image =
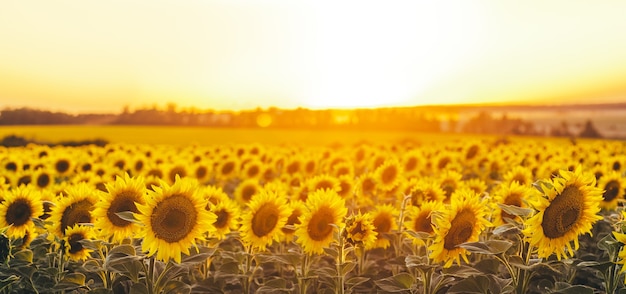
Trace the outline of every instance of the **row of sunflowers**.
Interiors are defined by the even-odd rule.
[[[423,144],[408,141],[401,144],[365,144],[325,147],[263,145],[259,144],[179,147],[144,145],[114,144],[103,147],[53,147],[33,145],[0,150],[0,293],[50,293],[385,293],[587,293],[624,291],[623,265],[626,257],[622,207],[626,185],[626,143],[613,141],[539,141],[519,139],[458,141]]]

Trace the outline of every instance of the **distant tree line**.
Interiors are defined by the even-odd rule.
[[[170,125],[220,127],[254,128],[259,127],[269,128],[328,129],[339,129],[354,130],[358,129],[377,130],[389,130],[431,132],[452,132],[527,135],[537,135],[600,138],[600,134],[591,121],[587,122],[579,133],[573,133],[565,121],[557,128],[546,129],[537,127],[531,122],[518,118],[512,119],[504,115],[498,119],[485,111],[479,112],[462,123],[452,115],[426,107],[385,108],[341,110],[313,110],[302,108],[288,110],[276,108],[263,109],[259,108],[245,111],[222,111],[190,109],[178,109],[176,104],[171,103],[162,109],[155,106],[137,109],[132,111],[126,106],[120,114],[72,114],[27,108],[7,109],[0,111],[0,125],[38,125],[71,124],[146,125]]]

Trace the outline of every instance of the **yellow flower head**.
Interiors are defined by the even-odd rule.
[[[40,192],[27,186],[21,186],[10,190],[4,194],[4,201],[0,203],[0,228],[8,227],[6,234],[10,238],[15,239],[24,237],[28,231],[34,231],[34,224],[31,218],[37,218],[43,214],[43,203],[40,197]]]
[[[196,246],[196,239],[202,239],[205,232],[214,232],[214,224],[217,217],[206,209],[207,201],[198,194],[198,182],[190,179],[181,179],[177,177],[172,187],[163,181],[159,187],[154,187],[154,191],[150,191],[146,200],[146,204],[137,204],[138,213],[134,216],[143,226],[137,237],[142,239],[142,249],[149,256],[156,254],[157,259],[166,262],[172,259],[177,263],[181,263],[181,253],[190,254],[189,249],[192,245]]]
[[[476,194],[464,195],[466,196],[453,197],[451,203],[450,208],[444,211],[441,216],[433,219],[435,239],[433,243],[429,248],[431,251],[430,257],[436,262],[445,262],[444,267],[449,267],[455,262],[460,265],[462,257],[468,264],[467,256],[469,252],[458,245],[468,242],[475,242],[479,240],[479,235],[486,227],[491,225],[485,217],[488,213],[485,203]],[[470,193],[471,190],[461,190]]]
[[[574,241],[574,250],[579,248],[578,235],[591,232],[592,225],[602,217],[596,214],[600,211],[599,205],[602,200],[602,191],[595,186],[595,178],[593,174],[583,173],[579,166],[573,172],[561,170],[559,177],[553,179],[549,185],[543,183],[542,187],[544,195],[535,199],[531,204],[538,212],[526,221],[526,228],[522,231],[529,239],[529,243],[538,249],[538,257],[546,258],[555,253],[559,260],[563,257],[573,256],[572,241]]]
[[[302,246],[304,252],[308,254],[320,254],[324,252],[324,248],[329,246],[333,239],[333,233],[336,232],[338,227],[343,227],[345,214],[347,214],[347,210],[344,199],[339,196],[334,190],[318,190],[311,193],[308,197],[306,203],[308,210],[299,218],[300,222],[296,227],[295,236],[297,237],[296,242]]]
[[[136,204],[145,204],[146,188],[142,177],[132,178],[127,174],[122,177],[118,176],[113,184],[106,183],[105,185],[107,192],[102,194],[96,205],[92,213],[95,227],[99,229],[105,235],[111,238],[113,242],[120,242],[127,238],[132,238],[135,232],[139,230],[139,226],[136,224],[118,217],[117,213],[126,212],[139,213]]]
[[[291,213],[291,210],[287,203],[285,195],[278,195],[275,191],[270,191],[263,189],[253,197],[248,204],[248,210],[242,215],[242,224],[240,228],[241,238],[244,243],[262,251],[274,241],[279,241],[283,235],[282,229],[285,225]]]

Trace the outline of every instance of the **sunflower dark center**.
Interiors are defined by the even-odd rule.
[[[175,166],[177,167],[172,168],[169,173],[169,178],[173,183],[175,180],[177,175],[178,176],[182,178],[186,176],[187,174],[187,173],[184,167],[179,166]]]
[[[414,229],[416,232],[420,232],[433,233],[433,226],[432,228],[430,214],[428,211],[423,211],[415,218],[414,223]]]
[[[397,177],[397,172],[398,172],[394,165],[389,167],[385,168],[382,173],[381,179],[383,183],[383,184],[388,185],[392,184],[393,182]]]
[[[605,186],[605,191],[603,194],[603,199],[605,202],[609,202],[616,198],[619,193],[620,186],[618,181],[614,180],[610,180]]]
[[[479,147],[476,145],[472,145],[468,150],[466,154],[466,159],[469,160],[474,158],[478,153],[478,151]]]
[[[321,241],[328,237],[332,233],[333,227],[329,224],[332,224],[334,220],[332,210],[328,207],[324,206],[312,215],[311,219],[307,228],[307,232],[310,238],[315,241]]]
[[[438,167],[439,169],[443,169],[450,163],[451,159],[448,157],[442,157],[438,162]]]
[[[249,186],[245,186],[242,190],[242,199],[246,202],[247,202],[251,199],[253,195],[255,195],[257,191],[256,187],[252,185],[247,185]]]
[[[372,193],[375,187],[375,182],[370,178],[366,178],[362,183],[361,188],[362,186],[363,193]]]
[[[92,221],[91,215],[90,213],[93,207],[93,203],[86,199],[84,199],[73,203],[70,205],[63,211],[60,224],[61,226],[61,231],[64,235],[66,229],[76,224],[83,223],[91,223]]]
[[[327,189],[331,189],[334,187],[333,183],[329,180],[321,180],[315,185],[314,190]]]
[[[575,186],[566,186],[559,195],[557,195],[546,209],[544,213],[543,219],[541,224],[544,231],[545,236],[552,239],[564,236],[578,221],[584,209],[584,200],[582,192]]]
[[[247,170],[247,174],[249,178],[251,178],[255,177],[259,174],[260,170],[259,171],[259,166],[255,165],[253,166],[252,166]]]
[[[153,176],[157,178],[162,178],[163,176],[163,172],[159,169],[153,169],[149,171],[148,171],[147,175],[149,176]]]
[[[340,190],[338,193],[339,195],[343,197],[348,196],[351,191],[352,187],[350,183],[346,181],[341,181],[339,185],[340,189]]]
[[[271,203],[266,203],[259,208],[254,215],[251,221],[251,227],[254,234],[258,237],[263,237],[271,233],[275,229],[278,222],[280,213],[279,208],[275,205]]]
[[[510,193],[505,199],[503,203],[507,205],[521,207],[522,205],[522,201],[521,199],[522,195],[515,193]],[[503,210],[501,215],[503,219],[504,218],[515,219],[515,216],[508,213],[504,211]]]
[[[235,163],[233,162],[227,162],[222,166],[221,171],[222,175],[228,175],[233,171],[235,167]]]
[[[516,181],[520,184],[525,185],[526,183],[526,177],[525,177],[521,174],[516,174],[512,179],[512,181]]]
[[[313,173],[315,170],[315,162],[311,161],[309,161],[305,166],[305,172],[311,174],[309,173]]]
[[[301,216],[301,211],[297,210],[294,210],[287,220],[287,225],[296,225],[302,223],[299,221],[299,217]],[[286,234],[291,234],[295,232],[295,230],[290,228],[282,228],[282,231]]]
[[[195,171],[195,174],[196,178],[200,179],[204,178],[207,174],[208,172],[207,167],[203,166],[199,166]]]
[[[5,165],[5,169],[6,169],[10,171],[17,171],[17,164],[14,162],[9,162]]]
[[[299,171],[300,167],[300,166],[299,162],[291,162],[287,167],[287,169],[286,169],[289,174],[293,174]]]
[[[8,206],[6,214],[5,219],[8,224],[16,226],[21,226],[28,222],[32,216],[32,212],[31,207],[28,200],[22,198],[18,198],[12,203]]]
[[[50,177],[49,175],[44,173],[45,174],[41,174],[37,177],[37,181],[36,182],[38,187],[43,188],[48,186],[50,182]]]
[[[444,248],[447,250],[453,250],[459,245],[468,241],[472,234],[474,227],[476,223],[476,218],[473,212],[468,209],[464,209],[457,213],[456,217],[452,220],[450,229],[444,239]]]
[[[226,227],[230,218],[230,214],[224,209],[222,209],[216,212],[216,214],[217,218],[214,224],[215,227],[219,229],[224,228]]]
[[[114,226],[119,227],[126,227],[132,223],[119,217],[116,213],[127,211],[135,213],[139,212],[134,203],[140,199],[140,195],[137,195],[137,193],[131,190],[123,190],[116,194],[113,200],[111,201],[109,209],[107,211],[107,216],[109,220]]]
[[[75,233],[71,235],[70,235],[68,239],[69,247],[70,245],[69,253],[72,254],[76,254],[82,251],[83,250],[83,246],[81,242],[80,241],[85,239],[84,235],[80,233]]]
[[[19,178],[17,184],[19,186],[23,185],[27,185],[31,183],[32,179],[30,175],[24,175]]]
[[[64,159],[57,161],[55,165],[55,169],[60,173],[64,173],[67,171],[68,171],[70,165],[68,161]]]
[[[408,159],[405,165],[405,171],[413,171],[417,166],[417,158],[413,157],[412,157]]]
[[[197,221],[197,212],[193,202],[185,195],[175,194],[164,199],[156,205],[151,216],[152,230],[157,238],[161,239],[169,243],[174,243],[186,238],[194,228]]]
[[[384,214],[379,214],[373,221],[373,223],[378,233],[388,233],[391,229],[391,222],[390,215]]]

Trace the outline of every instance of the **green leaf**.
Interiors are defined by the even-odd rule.
[[[131,286],[130,290],[130,294],[149,294],[149,292],[145,284],[141,283],[135,283]]]
[[[394,275],[392,278],[396,281],[398,282],[407,289],[411,288],[411,287],[415,282],[415,278],[411,275],[407,273],[401,273]]]
[[[215,252],[215,248],[210,248],[205,247],[201,248],[199,253],[195,253],[191,255],[188,256],[184,254],[180,265],[189,266],[198,264],[204,262],[208,259],[212,257]]]
[[[363,283],[369,280],[370,280],[370,278],[364,277],[355,277],[348,279],[345,283],[351,287],[353,287]]]
[[[614,238],[613,234],[609,233],[604,237],[600,240],[598,241],[597,246],[600,249],[607,252],[608,255],[610,260],[614,260],[616,259],[621,247],[621,243]]]
[[[388,293],[397,292],[404,292],[410,290],[415,281],[414,277],[406,273],[401,273],[394,276],[374,281],[376,285],[385,292],[390,292]]]
[[[58,290],[72,290],[80,288],[84,286],[86,278],[84,274],[80,273],[67,273],[61,281],[56,285],[55,285],[53,289]]]
[[[28,263],[32,263],[33,261],[33,253],[31,250],[27,249],[22,249],[14,254],[14,258]]]
[[[191,286],[181,281],[173,280],[167,282],[162,290],[162,293],[181,294],[187,294],[191,292]]]
[[[498,205],[502,210],[511,215],[522,216],[529,216],[535,211],[532,209],[528,208],[524,208],[512,205],[508,205],[500,203],[498,203]]]
[[[498,226],[491,232],[495,235],[502,235],[515,234],[515,235],[520,233],[520,230],[516,225],[509,223]]]
[[[502,293],[502,289],[507,285],[510,284],[510,279],[501,279],[494,275],[479,275],[466,278],[453,285],[446,293]]]
[[[488,240],[484,242],[471,242],[460,244],[459,247],[463,248],[473,253],[484,254],[489,255],[493,255],[502,253],[512,246],[512,242],[501,240]]]
[[[557,288],[561,288],[552,292],[552,293],[571,294],[591,294],[595,293],[594,288],[588,287],[590,286],[581,285],[565,286],[566,283],[561,282],[557,282]]]
[[[342,265],[342,267],[341,274],[345,277],[350,273],[353,271],[357,264],[354,262],[347,262]]]
[[[122,211],[124,212],[119,212],[115,213],[118,217],[124,220],[132,223],[141,224],[135,217],[133,212],[129,211]]]
[[[267,280],[262,284],[267,287],[279,289],[283,289],[287,287],[287,282],[285,279],[281,278],[277,278],[273,279]]]

